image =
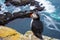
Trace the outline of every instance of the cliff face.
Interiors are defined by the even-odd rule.
[[[24,35],[11,28],[9,28],[5,26],[0,26],[0,40],[40,40],[34,36],[32,32],[33,31],[27,31]],[[45,36],[43,36],[43,39],[46,40],[59,40],[57,39]]]

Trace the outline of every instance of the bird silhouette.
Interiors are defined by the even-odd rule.
[[[31,19],[32,18],[30,26],[31,26],[31,29],[34,35],[38,38],[42,40],[43,40],[42,36],[43,28],[43,24],[41,20],[40,21],[40,17],[37,13],[36,15],[36,12],[32,13],[30,15]]]

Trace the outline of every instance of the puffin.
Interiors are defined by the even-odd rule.
[[[32,19],[30,24],[31,28],[32,31],[35,36],[40,39],[43,40],[42,36],[43,30],[43,24],[41,20],[40,19],[39,13],[38,15],[35,11],[34,13],[30,13],[30,16]]]

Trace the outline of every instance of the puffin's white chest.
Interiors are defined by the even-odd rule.
[[[32,24],[33,20],[32,18],[30,25],[31,28],[32,26]]]

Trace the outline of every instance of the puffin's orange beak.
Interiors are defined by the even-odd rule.
[[[30,17],[32,17],[32,14],[34,13],[30,13]]]

